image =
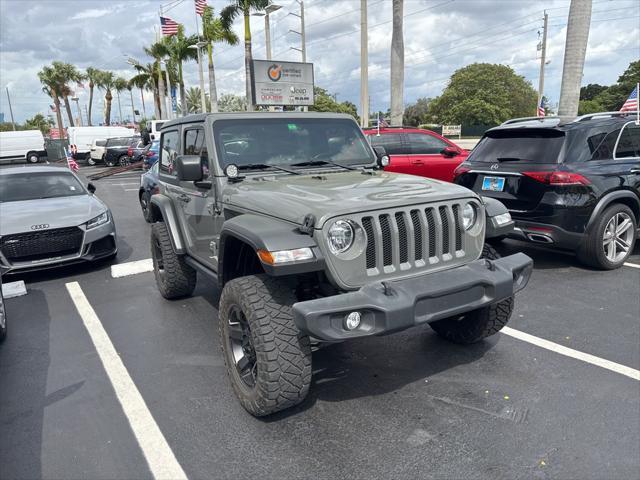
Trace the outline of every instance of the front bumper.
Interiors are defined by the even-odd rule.
[[[312,337],[325,341],[338,341],[359,337],[384,334],[401,330],[417,325],[431,322],[484,307],[510,297],[525,287],[532,273],[533,261],[521,252],[495,260],[482,259],[448,270],[395,281],[385,281],[368,284],[356,291],[297,303],[293,305],[294,320],[301,330]],[[351,332],[344,327],[345,316],[354,311],[361,312],[360,326]]]
[[[41,270],[78,263],[95,261],[115,255],[117,251],[116,229],[112,218],[109,222],[93,229],[84,231],[82,244],[78,252],[72,254],[57,256],[53,254],[47,258],[28,261],[10,261],[0,252],[0,273],[14,273]]]

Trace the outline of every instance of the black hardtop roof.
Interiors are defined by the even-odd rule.
[[[161,128],[161,130],[174,126],[183,124],[200,123],[204,122],[211,117],[215,119],[257,119],[280,118],[310,119],[321,118],[350,119],[356,121],[351,115],[338,113],[312,112],[231,112],[227,113],[217,113],[195,114],[189,115],[175,119],[165,121]]]

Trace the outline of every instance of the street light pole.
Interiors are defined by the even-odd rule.
[[[166,107],[166,116],[168,120],[171,120],[173,115],[172,101],[171,92],[171,87],[169,75],[168,70],[168,65],[165,61],[161,60],[160,65],[162,70],[163,63],[165,66],[166,92],[167,94],[165,103]]]
[[[16,129],[13,113],[11,103],[8,87],[7,85],[6,90],[6,91],[8,102],[10,113],[13,131],[17,130]]]
[[[546,53],[547,35],[548,15],[545,10],[544,14],[544,18],[543,37],[541,47],[541,60],[540,64],[539,85],[539,92],[538,104],[535,111],[541,104],[544,93],[544,79],[545,71]]]
[[[207,113],[206,98],[204,87],[204,78],[203,67],[202,52],[202,48],[208,45],[208,43],[204,41],[199,41],[194,45],[188,48],[193,48],[197,49],[198,59],[199,78],[201,99],[201,113]]]
[[[368,127],[369,117],[369,106],[368,83],[368,39],[367,0],[361,0],[361,50],[360,67],[361,71],[360,88],[361,125],[363,128]]]

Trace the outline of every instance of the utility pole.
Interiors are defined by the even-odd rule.
[[[166,99],[166,103],[164,102],[166,106],[166,120],[172,120],[172,109],[173,111],[172,104],[171,87],[170,80],[168,70],[168,66],[164,60],[161,60],[160,63],[161,75],[162,73],[162,68],[164,64],[166,66],[165,70],[166,88],[167,94]]]
[[[559,117],[574,117],[578,114],[579,97],[590,26],[592,6],[592,0],[571,0],[567,29],[560,99],[558,113]]]
[[[368,82],[368,31],[367,8],[367,0],[361,0],[361,44],[360,67],[361,71],[360,86],[361,127],[365,128],[369,126],[369,105]]]
[[[392,0],[392,32],[390,62],[390,122],[392,126],[401,126],[403,122],[404,104],[404,48],[403,25],[403,8],[404,0]]]
[[[541,51],[541,58],[539,80],[539,87],[538,94],[539,92],[538,104],[536,107],[536,112],[539,105],[541,105],[542,100],[544,93],[544,80],[546,56],[547,31],[548,19],[548,15],[546,11],[544,13],[544,18],[543,35]]]
[[[305,31],[304,8],[304,4],[303,0],[296,0],[300,6],[300,14],[290,12],[290,15],[300,18],[301,24],[301,31],[289,30],[291,32],[300,35],[301,39],[301,48],[299,49],[292,46],[291,49],[301,52],[302,58],[302,62],[306,64],[306,35]]]
[[[9,106],[11,119],[13,131],[17,130],[16,129],[14,118],[12,110],[11,102],[9,93],[8,86],[6,88],[6,92]]]

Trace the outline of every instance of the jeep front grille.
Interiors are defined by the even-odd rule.
[[[84,231],[77,227],[62,228],[2,236],[0,240],[0,249],[5,257],[9,262],[18,262],[33,261],[62,256],[70,255],[79,253],[82,243]]]

